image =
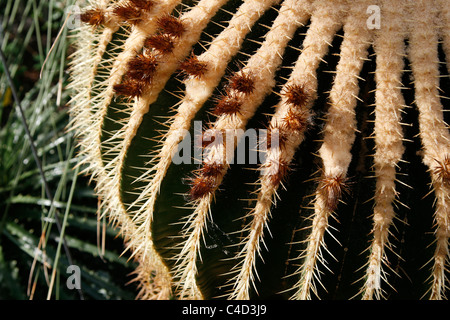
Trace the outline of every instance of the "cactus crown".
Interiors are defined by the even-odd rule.
[[[81,162],[96,181],[101,214],[107,214],[123,236],[131,256],[140,263],[136,275],[141,287],[138,298],[229,298],[238,299],[282,297],[298,299],[329,297],[373,299],[408,293],[404,272],[430,299],[444,299],[448,285],[450,214],[450,137],[444,115],[450,65],[450,13],[448,1],[364,0],[229,0],[91,0],[79,17],[83,23],[76,31],[77,50],[73,55],[71,68],[72,80],[71,125],[79,141]],[[428,280],[416,271],[427,259]],[[425,250],[431,239],[423,235],[434,229],[434,243]],[[427,258],[411,264],[412,252]]]

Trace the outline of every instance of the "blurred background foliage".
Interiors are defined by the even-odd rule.
[[[75,0],[0,0],[1,48],[6,57],[8,68],[17,91],[54,201],[46,196],[44,185],[30,147],[30,143],[20,118],[2,65],[0,65],[0,299],[134,299],[136,290],[131,273],[137,265],[121,254],[124,248],[122,239],[116,238],[116,234],[106,220],[97,220],[97,203],[92,184],[87,177],[78,175],[77,161],[75,157],[77,151],[72,132],[67,131],[68,118],[67,107],[70,93],[65,88],[68,82],[67,59],[73,49],[70,42],[70,30],[63,28],[67,10]],[[81,291],[67,289],[66,282],[71,273],[66,272],[71,261],[81,269]],[[64,238],[70,253],[70,260],[61,244]],[[62,228],[57,228],[55,214],[59,218]]]

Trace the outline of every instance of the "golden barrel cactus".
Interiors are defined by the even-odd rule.
[[[100,215],[107,215],[123,237],[130,255],[140,263],[135,275],[140,287],[140,299],[254,299],[261,298],[308,299],[312,298],[341,299],[420,298],[443,299],[448,291],[450,216],[450,140],[445,112],[448,106],[450,59],[450,4],[448,0],[419,1],[397,0],[185,0],[92,0],[83,7],[74,37],[77,48],[71,59],[72,120],[70,125],[78,137],[80,162],[95,181]]]

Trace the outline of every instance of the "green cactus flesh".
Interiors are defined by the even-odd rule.
[[[99,213],[107,215],[124,239],[128,254],[140,263],[136,272],[140,299],[339,299],[420,298],[443,299],[448,293],[450,214],[450,137],[446,123],[449,91],[450,21],[449,0],[424,1],[268,0],[211,0],[191,1],[159,0],[92,0],[82,9],[80,26],[74,33],[76,51],[72,57],[71,127],[77,134],[80,162],[95,181],[100,203]],[[278,136],[277,144],[262,150],[263,140],[253,146],[250,137],[224,157],[220,148],[230,151],[229,130],[252,130]],[[223,141],[212,140],[200,146],[205,158],[194,159],[199,131],[198,122],[203,133],[226,132]],[[252,162],[257,148],[263,156]],[[229,161],[244,157],[243,163]],[[375,24],[378,13],[380,25]]]

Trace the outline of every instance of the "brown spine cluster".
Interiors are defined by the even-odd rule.
[[[225,114],[228,115],[239,113],[240,109],[242,105],[242,100],[245,96],[250,94],[254,91],[255,87],[253,77],[249,74],[248,74],[241,71],[236,73],[229,79],[225,94],[220,96],[216,101],[216,104],[213,113],[218,116]]]
[[[113,13],[122,20],[134,25],[140,23],[144,17],[144,13],[150,12],[154,6],[154,2],[145,0],[129,0],[126,2],[118,5],[113,8]]]
[[[340,175],[333,177],[325,176],[321,178],[319,183],[318,192],[321,193],[325,202],[325,205],[328,211],[331,212],[335,211],[337,207],[339,202],[344,194],[348,194],[350,190],[348,180],[345,175]]]
[[[156,34],[148,37],[144,40],[142,53],[137,53],[135,57],[128,62],[128,70],[121,84],[117,84],[113,86],[116,94],[132,98],[138,98],[142,96],[146,90],[151,84],[154,76],[157,71],[159,60],[162,56],[172,53],[176,43],[175,40],[183,33],[185,29],[182,23],[176,18],[168,14],[157,20],[158,27],[160,31]],[[142,12],[149,11],[153,5],[142,0],[134,0],[126,3],[120,6],[122,12],[132,6],[136,11]]]
[[[282,93],[282,94],[285,99],[286,103],[291,104],[296,107],[302,108],[303,107],[307,105],[311,99],[311,96],[304,86],[299,84],[294,84],[290,85],[286,85],[285,89]]]
[[[130,98],[138,98],[142,96],[145,91],[146,87],[151,84],[151,81],[156,70],[158,63],[156,57],[150,53],[145,51],[139,54],[128,62],[128,71],[121,84],[117,84],[113,87],[116,93]]]
[[[197,56],[195,54],[191,53],[191,55],[182,62],[181,63],[179,67],[180,71],[184,74],[186,78],[191,77],[195,78],[199,78],[201,77],[207,72],[208,68],[206,63],[199,60]]]
[[[202,167],[195,172],[193,177],[189,179],[191,183],[191,187],[189,193],[190,199],[195,200],[200,199],[213,192],[214,192],[220,182],[219,178],[223,173],[226,168],[224,164],[211,163],[213,164],[204,163]]]
[[[442,162],[437,160],[436,161],[438,164],[433,171],[434,175],[438,181],[439,182],[446,186],[450,186],[450,156],[448,155],[447,154]]]
[[[291,133],[299,133],[303,134],[307,129],[311,116],[310,111],[308,107],[312,98],[310,92],[307,91],[303,85],[295,84],[291,85],[286,85],[285,90],[283,90],[282,95],[285,104],[289,106],[278,126],[280,131],[282,131],[287,136]]]
[[[144,52],[137,55],[136,57],[129,61],[128,66],[128,71],[127,76],[134,80],[142,82],[146,84],[150,83],[158,65],[157,59],[154,55],[147,53],[145,49]]]
[[[248,74],[241,72],[239,72],[229,79],[229,83],[228,85],[230,89],[234,90],[243,94],[251,94],[255,88],[255,84],[253,78],[250,74]]]
[[[219,97],[213,110],[213,114],[219,116],[223,114],[235,114],[239,112],[242,104],[238,97],[235,95],[231,94],[227,94]]]
[[[144,92],[145,88],[142,82],[129,78],[125,78],[123,82],[121,84],[117,84],[113,86],[113,88],[116,93],[116,94],[130,98],[138,98],[142,96]]]
[[[198,200],[214,192],[220,183],[222,175],[226,172],[227,168],[223,162],[211,162],[211,163],[204,161],[200,169],[195,170],[192,177],[187,179],[190,183],[191,187],[189,193],[189,198],[192,200]],[[217,130],[213,128],[210,128],[203,131],[201,137],[201,145],[203,149],[211,148],[211,146],[222,143],[226,133],[221,130]]]
[[[168,14],[167,14],[157,19],[157,24],[162,33],[167,34],[173,37],[178,38],[182,36],[182,35],[186,30],[183,24],[180,20],[173,16]]]
[[[305,108],[299,109],[290,108],[287,113],[285,117],[283,119],[283,124],[286,129],[286,130],[290,131],[305,132],[308,126],[310,119],[310,113],[309,111],[304,109]]]
[[[226,90],[226,93],[218,98],[213,112],[215,115],[219,116],[224,114],[229,115],[235,114],[240,112],[241,107],[246,96],[251,94],[254,90],[255,86],[253,78],[251,75],[241,71],[236,73],[229,79]]]
[[[95,27],[97,27],[105,23],[105,13],[103,9],[99,8],[94,8],[96,9],[91,9],[87,10],[80,14],[80,20],[85,23],[89,24]]]
[[[146,13],[150,13],[155,5],[154,1],[148,0],[129,0],[125,2],[114,6],[110,10],[101,8],[99,7],[91,9],[86,10],[80,14],[80,20],[85,23],[96,27],[107,24],[111,17],[111,12],[114,17],[120,21],[124,21],[130,24],[135,25],[139,23],[144,19]]]
[[[156,34],[158,35],[153,35],[147,38],[144,43],[144,46],[148,48],[152,48],[158,51],[159,53],[164,54],[168,54],[172,52],[175,46],[174,41],[170,35],[166,34]]]

